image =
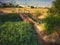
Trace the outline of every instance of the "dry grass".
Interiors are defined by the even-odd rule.
[[[38,17],[38,19],[42,19],[43,18],[47,15],[48,9],[49,8],[0,8],[0,14],[1,12],[6,13],[19,13],[17,12],[21,13],[19,12],[24,13],[24,12],[27,13],[33,13],[33,16],[37,15],[35,14],[37,10],[38,11],[42,14],[42,15]]]
[[[45,16],[48,10],[47,8],[0,8],[0,12],[1,11],[8,13],[12,13],[13,11],[18,12],[18,11],[21,12],[26,12],[24,11],[34,13],[38,10],[43,14],[45,14]]]

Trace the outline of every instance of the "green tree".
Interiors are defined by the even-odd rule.
[[[7,7],[7,4],[6,3],[2,3],[3,7]]]
[[[31,8],[34,8],[34,6],[31,6]]]
[[[15,6],[11,3],[9,3],[8,7],[13,7]]]
[[[51,12],[58,13],[59,15],[60,11],[60,0],[55,0],[54,2],[53,0],[52,9],[51,7]]]
[[[4,7],[2,6],[2,2],[0,2],[0,8]]]
[[[45,25],[46,30],[51,33],[52,32],[59,30],[58,29],[59,26],[60,28],[60,0],[55,0],[54,2],[53,0],[52,6],[50,10],[51,14],[49,15],[44,19]]]

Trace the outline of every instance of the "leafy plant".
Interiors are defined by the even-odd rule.
[[[54,0],[51,8],[51,12],[55,14],[57,13],[60,14],[60,0],[55,0],[55,2]]]
[[[37,42],[37,38],[36,33],[34,27],[29,23],[24,21],[20,21],[22,20],[20,19],[18,14],[3,14],[5,15],[0,15],[0,45],[38,45]]]
[[[44,20],[46,29],[48,32],[52,32],[56,31],[55,27],[59,26],[60,28],[60,16],[57,15],[53,16],[55,15],[51,15],[47,16]]]
[[[37,17],[41,15],[42,15],[40,11],[38,10],[34,13],[36,13],[36,17]]]
[[[31,19],[35,21],[39,24],[39,23],[43,23],[44,22],[42,18],[42,20],[36,19],[37,18],[32,15],[33,14],[27,13],[26,15],[31,18]]]
[[[34,8],[34,6],[29,6],[32,8]]]

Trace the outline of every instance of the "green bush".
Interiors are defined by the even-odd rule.
[[[21,21],[21,20],[17,14],[7,14],[9,15],[6,14],[4,15],[0,15],[0,45],[37,45],[37,38],[36,33],[34,28],[30,23],[23,21]],[[5,20],[5,18],[6,18],[6,19]]]
[[[41,15],[42,15],[40,11],[38,10],[34,13],[36,13],[36,17],[37,17]]]
[[[30,6],[30,8],[36,8],[34,6]]]
[[[39,24],[44,22],[42,18],[42,20],[40,19],[38,19],[31,14],[29,13],[25,14],[32,19]]]
[[[56,15],[51,15],[47,16],[44,20],[46,29],[48,32],[52,32],[56,31],[55,27],[60,26],[60,16]]]
[[[7,14],[0,14],[0,22],[12,21],[15,22],[13,21],[18,21],[22,20],[17,13],[9,13]]]

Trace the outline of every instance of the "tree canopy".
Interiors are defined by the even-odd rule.
[[[54,10],[54,12],[59,14],[60,12],[60,0],[55,0],[53,3],[51,11],[53,9],[52,13]]]

